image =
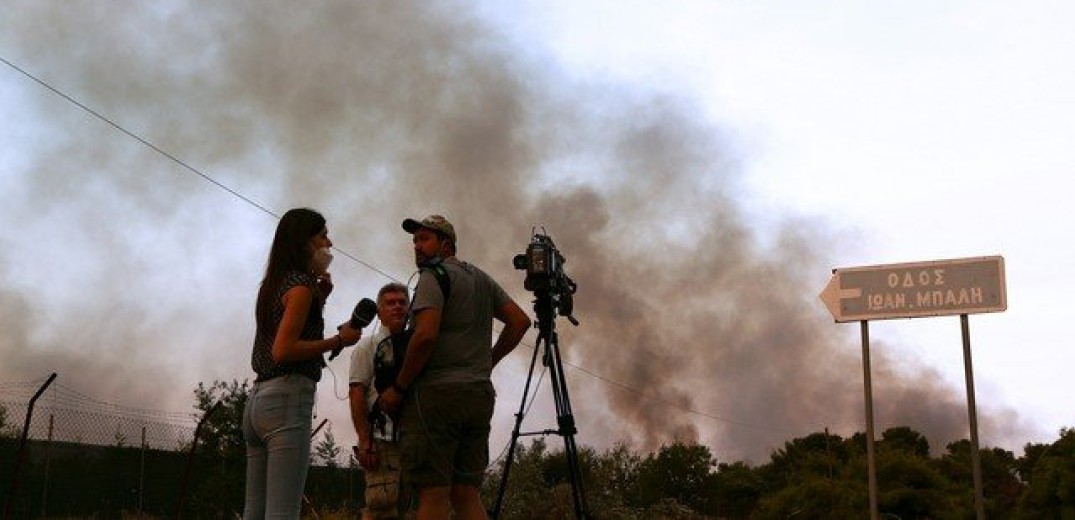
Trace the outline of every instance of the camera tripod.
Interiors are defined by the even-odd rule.
[[[590,518],[586,510],[586,504],[577,449],[574,438],[577,430],[571,408],[560,355],[555,324],[554,302],[551,294],[544,291],[537,294],[534,307],[538,320],[539,335],[530,364],[529,371],[512,435],[495,505],[491,516],[495,519],[499,517],[516,446],[520,436],[557,434],[564,438],[565,450],[573,496],[575,519]],[[550,381],[554,397],[558,428],[522,433],[520,431],[537,356],[540,350],[543,354],[543,364],[550,369]],[[573,324],[579,324],[573,317],[568,316]]]

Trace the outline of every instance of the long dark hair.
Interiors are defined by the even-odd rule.
[[[272,299],[287,273],[291,271],[309,272],[312,255],[309,245],[310,240],[325,228],[326,220],[321,214],[314,210],[306,208],[296,208],[287,211],[279,221],[269,253],[266,270],[260,286],[256,307],[256,319],[258,324],[267,323],[273,304]]]

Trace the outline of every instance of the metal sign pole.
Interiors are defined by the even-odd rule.
[[[954,315],[959,314],[961,318],[965,364],[976,510],[978,520],[985,520],[977,419],[969,334],[968,313],[1004,312],[1007,308],[1004,260],[1000,255],[993,256],[833,269],[831,278],[819,296],[837,323],[861,322],[867,429],[867,443],[871,520],[878,520],[871,380],[870,376],[868,320]]]
[[[965,371],[967,391],[971,449],[971,456],[975,497],[976,516],[978,520],[985,520],[983,484],[982,480],[975,395],[969,329],[969,320],[967,314],[960,314],[965,365]]]
[[[868,320],[861,321],[862,351],[864,379],[866,429],[866,440],[869,496],[870,520],[879,520],[878,507],[878,493],[876,471],[874,436],[874,423],[871,370],[870,363]]]

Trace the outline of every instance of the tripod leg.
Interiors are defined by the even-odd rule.
[[[564,437],[565,449],[565,456],[568,463],[576,518],[589,518],[586,502],[576,443],[574,437],[577,430],[572,412],[561,359],[558,347],[558,339],[556,333],[552,331],[549,343],[549,357],[552,362],[551,371],[551,379],[556,407],[559,434]]]
[[[528,374],[520,404],[519,411],[515,414],[516,419],[507,454],[495,504],[490,516],[494,520],[499,517],[511,467],[514,457],[515,449],[517,445],[529,390],[538,353],[541,349],[543,338],[543,334],[539,334],[537,343],[533,353]],[[546,344],[548,338],[544,338]]]
[[[565,437],[565,453],[568,461],[572,488],[574,505],[576,518],[590,518],[586,512],[586,503],[579,460],[576,445],[573,437]]]

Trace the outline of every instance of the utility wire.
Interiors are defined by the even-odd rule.
[[[52,92],[154,151],[170,160],[189,172],[196,175],[205,181],[221,189],[270,216],[280,220],[280,215],[189,164],[95,110],[58,89],[3,57],[0,55],[0,61],[30,79]],[[382,275],[391,280],[398,281],[396,278],[387,273],[356,257],[349,252],[334,246],[333,249],[348,258]]]
[[[123,133],[162,155],[208,182],[228,192],[234,196],[259,209],[265,213],[278,219],[281,218],[277,214],[258,203],[244,196],[235,190],[214,179],[143,138],[75,99],[6,59],[0,56],[0,61],[64,99],[108,124]]]
[[[122,126],[1,56],[0,61],[45,88],[123,133],[213,185],[227,192],[250,205],[279,220],[280,215],[217,180]],[[761,427],[723,418],[659,398],[648,395],[639,390],[568,362],[563,362],[563,364],[617,387],[631,392],[644,398],[657,401],[693,414],[700,415],[716,421],[761,431],[787,431]],[[403,283],[399,279],[372,265],[358,258],[349,252],[333,246],[334,249],[344,256],[393,281]]]

